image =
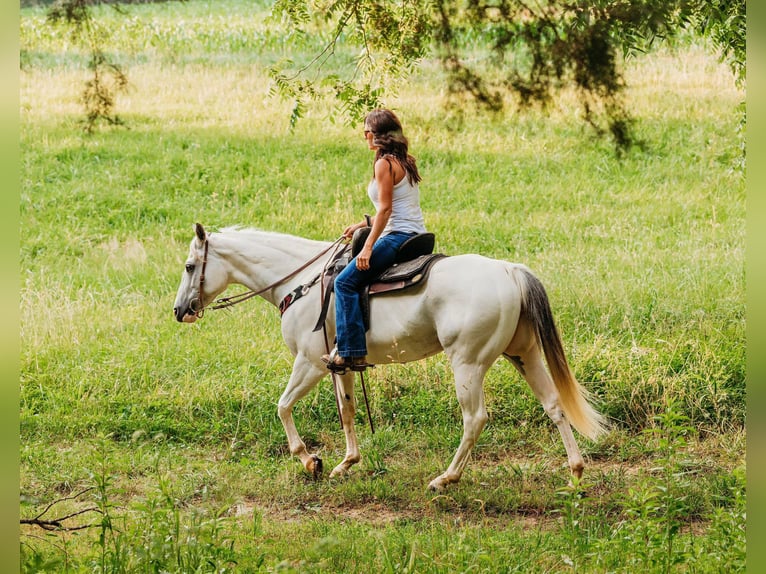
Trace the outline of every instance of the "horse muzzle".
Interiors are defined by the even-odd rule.
[[[198,318],[198,313],[193,310],[193,306],[189,306],[184,309],[179,307],[174,307],[174,314],[178,322],[191,323],[195,322]]]

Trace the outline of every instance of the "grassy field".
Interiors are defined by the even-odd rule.
[[[425,490],[429,481],[445,469],[461,436],[460,414],[444,356],[418,364],[376,368],[369,376],[371,411],[378,432],[370,434],[362,407],[357,419],[363,460],[346,480],[310,479],[290,452],[275,408],[293,361],[280,339],[279,312],[260,299],[189,325],[176,324],[171,308],[195,220],[212,229],[239,224],[331,241],[369,208],[364,190],[372,169],[360,126],[347,127],[320,104],[289,132],[290,104],[270,97],[267,66],[285,56],[306,60],[317,41],[274,33],[264,3],[195,1],[128,8],[128,17],[102,11],[112,56],[126,67],[131,87],[116,109],[126,124],[83,135],[78,95],[87,76],[83,55],[64,30],[47,26],[42,9],[23,9],[21,21],[21,515],[32,518],[56,501],[46,518],[87,511],[66,521],[85,530],[49,533],[31,525],[21,527],[22,572],[86,572],[698,572],[745,571],[745,186],[741,165],[738,104],[744,99],[727,70],[698,42],[628,62],[628,100],[645,146],[620,159],[583,124],[575,100],[565,94],[550,114],[509,112],[500,118],[444,109],[439,71],[429,61],[387,104],[399,111],[423,176],[422,203],[439,251],[449,254],[472,252],[529,264],[547,287],[571,365],[612,422],[610,433],[596,443],[577,437],[587,459],[583,483],[567,487],[566,457],[557,432],[525,384],[506,363],[491,368],[486,385],[490,419],[461,483],[439,496]],[[328,378],[295,409],[299,432],[331,469],[342,458],[345,447]]]

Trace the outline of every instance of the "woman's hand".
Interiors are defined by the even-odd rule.
[[[363,271],[369,269],[370,265],[370,259],[372,251],[372,248],[366,244],[365,245],[356,257],[356,266],[358,270]]]
[[[366,226],[366,222],[360,222],[362,223],[353,224],[345,228],[343,232],[343,237],[347,239],[351,238],[356,230]]]

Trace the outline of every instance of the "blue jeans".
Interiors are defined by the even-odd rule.
[[[343,358],[364,357],[367,353],[365,327],[360,302],[360,294],[362,290],[394,263],[396,256],[401,245],[415,233],[391,232],[377,239],[373,247],[369,269],[362,271],[356,268],[356,258],[352,259],[336,278],[334,283],[335,299],[336,333],[338,354]]]

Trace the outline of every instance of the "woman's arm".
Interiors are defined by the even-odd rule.
[[[382,233],[388,222],[392,210],[394,179],[394,170],[391,160],[384,158],[380,158],[375,164],[374,169],[375,179],[377,183],[378,191],[378,209],[372,221],[372,228],[368,236],[362,249],[356,258],[356,265],[359,270],[367,270],[369,267],[369,262],[373,246]]]

